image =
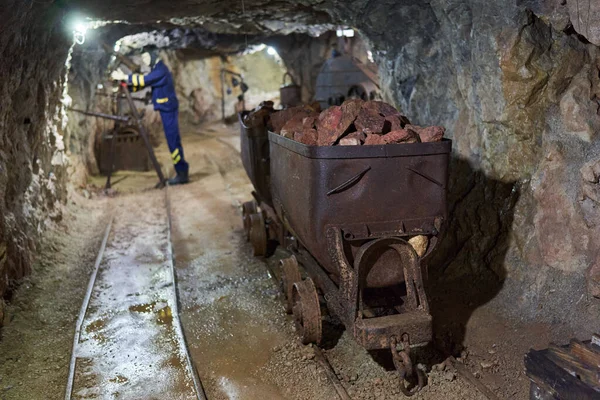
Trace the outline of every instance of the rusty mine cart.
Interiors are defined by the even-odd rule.
[[[253,193],[256,200],[243,205],[244,227],[256,255],[267,255],[267,240],[275,240],[292,252],[292,256],[281,261],[283,288],[287,300],[286,310],[293,313],[303,343],[320,343],[322,336],[322,317],[317,287],[321,291],[328,309],[339,318],[358,343],[368,350],[389,349],[402,379],[417,381],[412,390],[400,385],[405,394],[410,395],[424,385],[424,374],[412,365],[409,347],[429,343],[432,338],[432,319],[424,286],[424,262],[436,246],[442,225],[447,216],[446,202],[449,159],[452,141],[445,139],[441,142],[366,146],[307,146],[263,129],[247,128],[240,113],[241,133],[241,155],[244,167],[255,189]],[[429,242],[426,253],[419,257],[407,240],[414,235],[427,235]],[[309,275],[303,281],[298,261]]]

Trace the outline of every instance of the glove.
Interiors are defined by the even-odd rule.
[[[121,81],[125,81],[128,79],[128,75],[123,72],[119,69],[114,71],[111,74],[111,78],[115,80]]]

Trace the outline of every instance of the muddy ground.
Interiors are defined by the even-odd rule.
[[[278,260],[288,255],[280,250],[267,260],[254,258],[242,231],[240,205],[250,198],[251,186],[241,166],[236,126],[184,126],[184,147],[191,166],[191,184],[170,189],[173,221],[172,233],[182,320],[193,362],[202,380],[209,399],[335,399],[337,395],[315,357],[313,348],[298,343],[291,318],[285,312],[276,279]],[[164,195],[162,191],[151,189],[156,180],[153,173],[119,172],[114,180],[114,198],[104,197],[98,189],[103,185],[103,177],[92,178],[88,187],[73,194],[61,225],[47,232],[33,275],[21,285],[11,300],[0,344],[0,399],[61,399],[64,395],[75,322],[104,228],[111,213],[118,207],[121,224],[132,224],[142,230],[134,235],[144,235],[143,223],[147,222],[149,230],[161,230],[140,215],[146,204],[159,204]],[[500,318],[484,307],[478,308],[457,326],[461,302],[447,301],[454,296],[442,296],[444,305],[436,308],[436,338],[450,348],[477,378],[503,399],[524,399],[528,398],[528,382],[523,372],[523,355],[531,347],[545,347],[550,340],[559,340],[565,332],[547,325],[526,325]],[[354,342],[332,318],[327,317],[329,335],[325,338],[324,353],[352,399],[401,399],[396,377],[385,354],[369,354]],[[443,353],[430,348],[421,350],[419,358],[428,372],[428,385],[415,399],[486,399],[445,362]],[[169,155],[163,142],[156,152],[167,170]],[[109,392],[89,391],[87,398],[113,398]],[[146,241],[149,255],[162,244],[152,242],[151,234]],[[142,297],[152,298],[151,288],[145,288]],[[120,261],[118,251],[111,258]],[[133,394],[121,398],[137,398]]]

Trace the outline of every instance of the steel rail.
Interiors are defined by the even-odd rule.
[[[112,215],[107,226],[94,266],[87,288],[77,321],[69,367],[69,373],[65,395],[65,400],[71,400],[75,374],[75,370],[77,358],[76,350],[79,344],[81,332],[85,316],[86,315],[99,268],[111,230],[114,218],[114,215]]]
[[[198,373],[192,361],[191,355],[188,348],[185,333],[179,315],[179,300],[176,275],[175,270],[175,255],[173,249],[171,237],[172,227],[172,221],[169,192],[169,186],[168,183],[165,187],[165,200],[167,212],[167,221],[168,225],[167,236],[167,250],[171,277],[173,284],[174,298],[175,300],[172,306],[172,315],[175,322],[174,326],[179,336],[180,340],[183,345],[187,364],[190,372],[198,400],[208,400]]]

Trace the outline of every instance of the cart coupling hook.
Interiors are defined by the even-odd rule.
[[[412,396],[423,388],[425,384],[425,376],[423,371],[413,365],[410,355],[410,342],[408,333],[403,333],[399,342],[397,336],[392,336],[390,339],[390,347],[395,368],[398,372],[400,380],[400,388],[405,396]],[[402,345],[402,350],[398,351],[397,346],[400,342]],[[405,386],[405,382],[409,382],[409,386]],[[414,383],[416,374],[416,383]]]

